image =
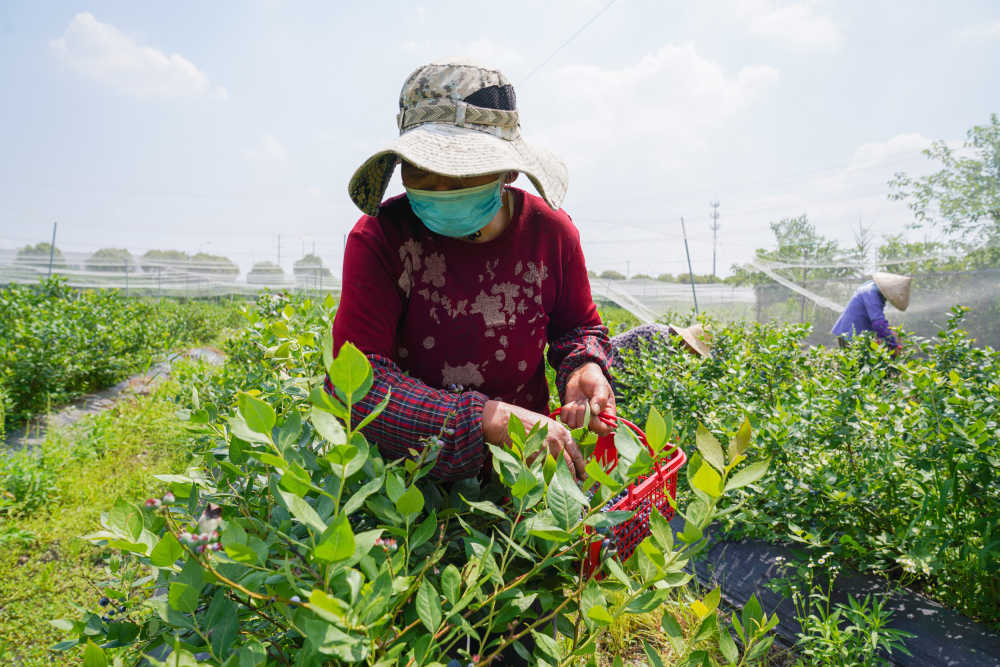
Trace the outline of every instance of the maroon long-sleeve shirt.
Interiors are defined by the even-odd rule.
[[[341,299],[333,327],[335,350],[348,339],[372,360],[374,387],[355,408],[356,420],[369,413],[392,388],[388,408],[365,431],[388,458],[406,457],[408,448],[420,449],[422,438],[441,436],[444,444],[433,473],[440,479],[457,479],[477,474],[486,457],[481,420],[482,405],[491,397],[547,414],[549,397],[542,354],[547,343],[561,393],[570,372],[586,361],[595,361],[607,372],[611,352],[607,334],[593,302],[578,233],[567,213],[551,210],[542,199],[511,187],[514,198],[513,220],[497,239],[477,244],[442,236],[428,230],[413,213],[404,195],[384,202],[377,217],[362,216],[347,240]]]

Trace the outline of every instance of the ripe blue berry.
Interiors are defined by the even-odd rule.
[[[102,596],[99,601],[100,606],[104,607],[108,605],[110,602],[109,598],[105,596]]]

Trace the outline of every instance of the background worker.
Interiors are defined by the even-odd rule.
[[[905,311],[909,305],[911,277],[883,272],[876,272],[873,276],[873,280],[862,285],[855,293],[832,329],[832,333],[838,337],[838,343],[843,347],[855,335],[864,331],[873,331],[891,349],[898,352],[901,348],[884,315],[884,305],[887,300],[900,311]]]

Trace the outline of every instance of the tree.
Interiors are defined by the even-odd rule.
[[[239,273],[239,267],[230,259],[226,257],[204,253],[197,253],[191,259],[191,270],[196,273],[207,274],[225,279],[235,279]]]
[[[657,281],[666,282],[676,282],[675,278],[672,274],[668,273],[660,273],[656,278]]]
[[[254,284],[266,284],[280,282],[284,281],[284,272],[282,268],[273,262],[267,261],[262,261],[254,264],[251,270],[247,275],[247,283]]]
[[[625,280],[625,275],[617,271],[613,270],[606,270],[601,272],[598,277],[602,279],[613,280]]]
[[[134,257],[127,249],[121,248],[101,248],[90,255],[86,260],[84,264],[85,268],[90,271],[121,273],[125,271],[135,271],[136,267],[136,262]]]
[[[639,273],[632,276],[632,280],[654,280],[652,276],[644,273]]]
[[[190,261],[190,256],[185,252],[177,250],[164,250],[152,249],[143,254],[140,261],[143,271],[159,271],[169,268],[175,268]]]
[[[61,251],[56,246],[53,252],[51,243],[47,242],[40,242],[34,245],[28,245],[19,249],[16,256],[16,261],[39,265],[43,264],[48,265],[51,251],[53,267],[65,268],[67,265]]]
[[[901,171],[888,183],[891,189],[890,199],[905,201],[916,217],[915,227],[928,226],[941,229],[959,246],[966,249],[1000,242],[1000,116],[992,114],[988,125],[972,127],[967,133],[963,155],[959,155],[943,141],[935,141],[930,148],[923,151],[926,156],[941,163],[943,168],[928,176],[913,178]]]
[[[296,279],[313,280],[332,278],[330,270],[324,266],[321,258],[313,254],[307,254],[294,263],[293,272]]]

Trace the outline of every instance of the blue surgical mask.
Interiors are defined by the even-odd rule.
[[[501,177],[494,182],[475,187],[452,190],[437,191],[406,188],[407,196],[413,211],[428,229],[442,235],[455,238],[462,238],[476,233],[489,223],[502,206],[501,196],[505,178]]]

